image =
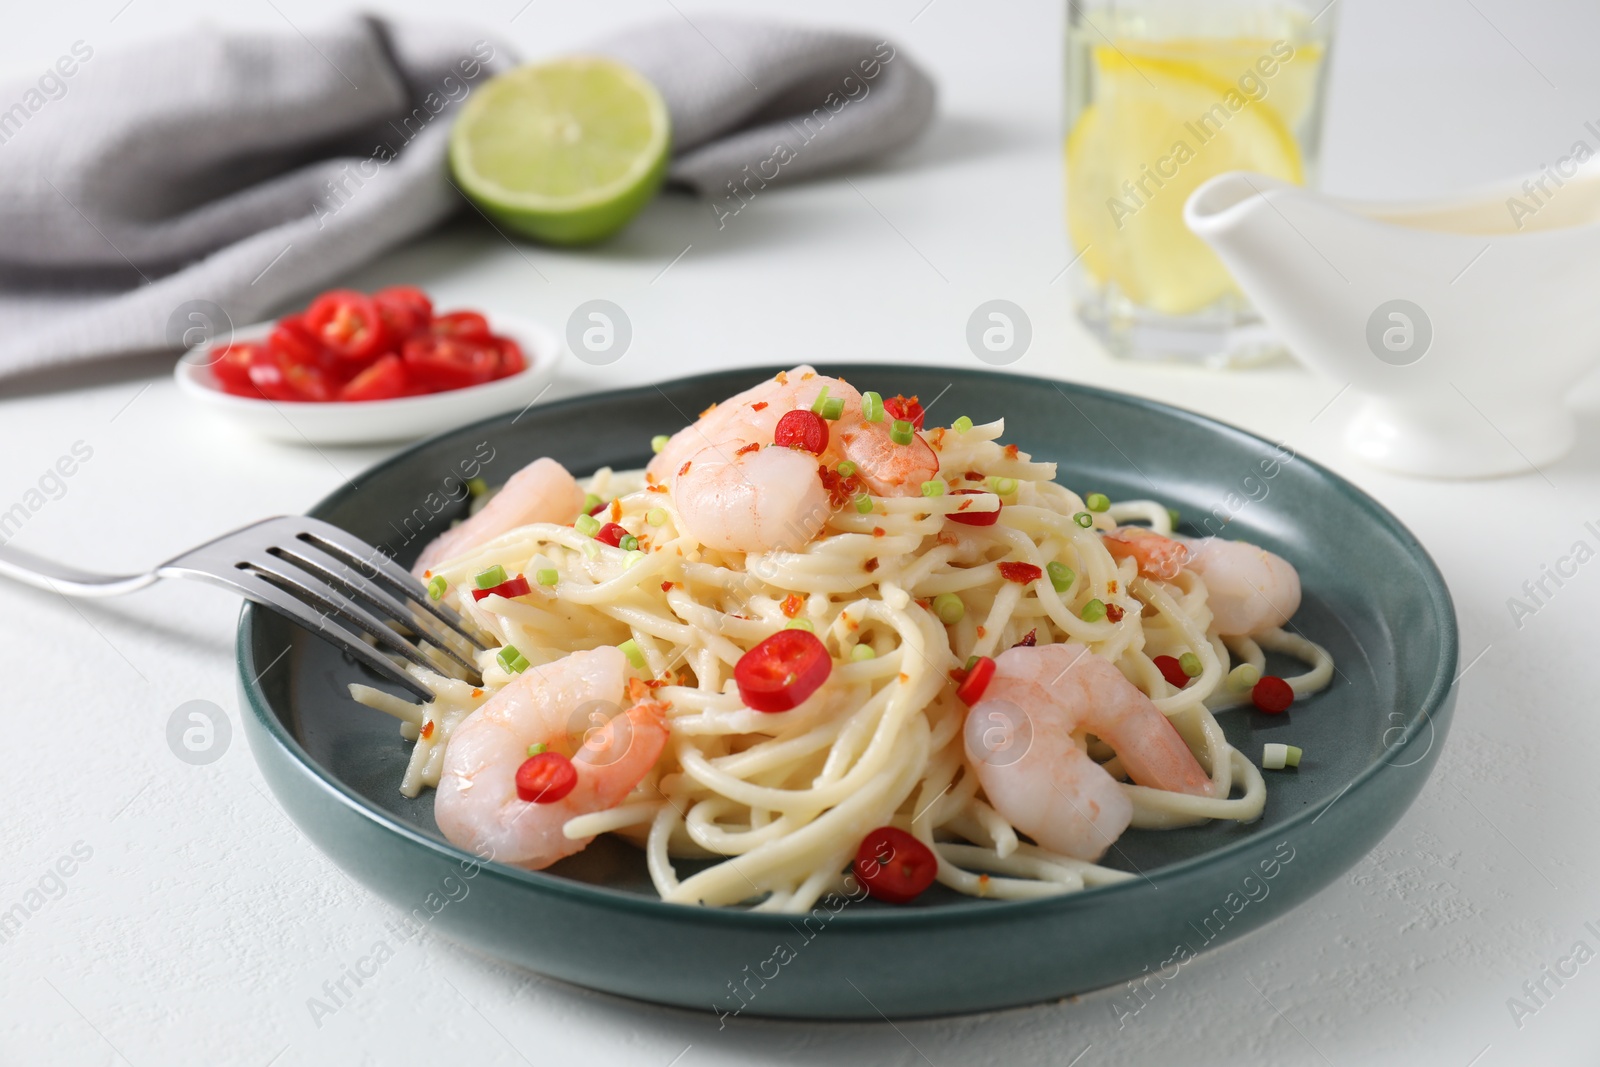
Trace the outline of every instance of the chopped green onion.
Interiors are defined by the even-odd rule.
[[[577,531],[587,537],[594,537],[602,527],[601,523],[595,516],[583,515],[576,520],[574,526]]]
[[[670,439],[668,435],[662,434],[653,437],[651,441],[652,451],[657,454],[661,453],[668,443]]]
[[[1053,561],[1046,565],[1046,571],[1054,590],[1058,593],[1065,593],[1070,589],[1075,580],[1075,571],[1061,562]]]
[[[868,422],[876,423],[882,421],[884,417],[884,407],[881,395],[877,392],[869,391],[862,395],[862,410],[864,419]]]
[[[589,514],[599,507],[603,502],[601,497],[593,493],[588,493],[585,497],[582,507],[583,514]]]
[[[863,493],[857,495],[853,501],[856,511],[861,514],[867,514],[872,512],[874,507],[872,499],[868,494]]]
[[[658,527],[664,525],[667,520],[667,514],[665,510],[660,508],[656,508],[648,511],[645,517],[646,521],[649,525]]]
[[[870,645],[864,644],[858,644],[852,649],[851,656],[851,661],[860,662],[876,658],[876,652]]]
[[[836,468],[837,473],[842,477],[848,478],[852,476],[857,472],[858,468],[857,464],[851,461],[846,460],[839,463]]]
[[[542,742],[531,744],[527,747],[527,755],[531,757],[543,754],[548,750],[548,746]]]
[[[814,624],[808,619],[804,617],[796,617],[786,624],[785,629],[796,629],[814,633],[815,629]]]
[[[936,497],[944,495],[947,488],[947,484],[943,479],[935,478],[921,483],[921,491],[923,496],[928,497]]]
[[[942,622],[948,625],[953,625],[961,621],[965,613],[964,603],[959,596],[953,593],[943,593],[935,597],[933,601],[933,609]]]
[[[512,645],[508,645],[502,647],[497,655],[497,661],[502,668],[509,673],[520,673],[530,667],[529,661]]]
[[[470,494],[474,497],[479,497],[488,493],[488,487],[486,481],[481,478],[473,478],[468,480],[466,484]]]
[[[440,599],[448,588],[448,584],[442,575],[435,575],[431,579],[427,587],[428,594],[431,599],[436,601]]]
[[[842,418],[844,407],[844,400],[840,398],[829,398],[823,405],[819,413],[824,420],[836,421]]]
[[[1192,652],[1185,652],[1179,659],[1179,665],[1185,675],[1191,678],[1197,677],[1203,673],[1203,666],[1199,656]]]
[[[1085,604],[1080,614],[1083,620],[1091,622],[1098,621],[1106,617],[1106,606],[1102,600],[1095,598]]]
[[[477,589],[491,589],[504,583],[509,579],[503,565],[496,564],[475,575],[474,581]]]
[[[1104,493],[1091,493],[1085,499],[1085,505],[1089,511],[1097,513],[1104,512],[1108,510],[1110,506],[1110,500]]]
[[[625,551],[630,552],[638,550],[639,544],[637,537],[633,535],[624,535],[619,541],[618,547]]]
[[[1081,527],[1086,529],[1092,527],[1094,522],[1093,516],[1088,511],[1081,511],[1073,515],[1073,520]]]
[[[1232,692],[1239,694],[1247,693],[1252,690],[1261,677],[1260,671],[1249,663],[1244,663],[1232,669],[1226,680],[1226,687]]]
[[[630,638],[617,646],[619,650],[623,653],[628,661],[635,669],[644,670],[646,666],[645,656],[635,640]]]
[[[646,554],[638,550],[631,550],[627,552],[624,561],[624,569],[630,569],[637,564],[646,558]]]
[[[976,666],[980,659],[978,655],[974,654],[969,657],[965,664],[964,670],[971,671]]]
[[[969,417],[963,415],[954,420],[951,427],[957,434],[964,434],[973,429],[974,423]]]
[[[545,586],[554,586],[558,584],[559,580],[559,572],[554,568],[542,568],[536,571],[536,580],[538,585]]]
[[[1167,512],[1170,524],[1173,529],[1177,528],[1179,524],[1181,516],[1178,510],[1168,507]]]
[[[894,443],[902,445],[910,445],[914,434],[914,428],[912,423],[907,420],[897,419],[892,422],[890,437]]]
[[[992,491],[1001,496],[1009,496],[1017,492],[1018,484],[1015,478],[992,476],[985,479],[985,483]]]
[[[824,416],[824,413],[828,398],[829,386],[824,385],[810,408],[811,412],[820,416]]]
[[[1262,764],[1263,769],[1278,770],[1298,767],[1303,753],[1299,747],[1277,743],[1268,743],[1263,747]]]

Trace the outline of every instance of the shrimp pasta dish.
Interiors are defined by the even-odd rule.
[[[960,894],[1012,900],[1066,893],[1135,876],[1100,862],[1124,832],[1259,818],[1268,786],[1255,760],[1228,744],[1217,715],[1273,715],[1328,684],[1334,665],[1324,649],[1285,628],[1302,599],[1298,574],[1285,559],[1242,541],[1181,536],[1163,503],[1077,493],[1055,481],[1056,468],[1005,442],[1005,423],[961,416],[936,427],[916,397],[885,397],[801,365],[713,406],[673,435],[653,439],[654,457],[642,471],[601,470],[581,482],[553,459],[536,459],[424,549],[413,570],[433,599],[457,611],[494,646],[476,654],[481,686],[408,666],[436,698],[421,705],[364,685],[350,686],[355,699],[396,716],[413,747],[400,789],[410,797],[432,787],[437,828],[452,844],[507,864],[540,870],[612,833],[638,846],[663,901],[794,913],[859,882],[878,900],[906,904],[936,882]],[[1266,654],[1305,664],[1301,673],[1267,674]]]

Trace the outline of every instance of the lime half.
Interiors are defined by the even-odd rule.
[[[622,228],[656,192],[667,169],[671,140],[669,114],[659,94],[645,78],[618,62],[599,58],[574,57],[515,69],[492,79],[468,100],[451,132],[450,163],[461,189],[489,215],[513,230],[554,244],[577,244],[601,240]]]

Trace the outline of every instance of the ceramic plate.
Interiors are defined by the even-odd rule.
[[[1224,822],[1176,831],[1128,831],[1106,861],[1140,876],[1116,885],[1040,901],[1000,902],[960,897],[936,886],[910,907],[836,901],[802,918],[670,905],[656,900],[637,850],[606,838],[542,873],[485,864],[442,840],[432,818],[432,792],[410,801],[397,791],[408,750],[391,718],[348,700],[345,683],[366,678],[331,647],[252,605],[240,619],[238,654],[247,733],[261,770],[288,813],[335,862],[375,892],[442,932],[487,953],[584,986],[690,1008],[788,1017],[867,1018],[954,1013],[1025,1004],[1113,984],[1238,937],[1293,909],[1348,869],[1383,837],[1414,799],[1438,756],[1452,709],[1458,638],[1451,600],[1434,564],[1406,528],[1368,496],[1326,469],[1235,428],[1158,403],[1080,386],[987,372],[860,365],[821,369],[883,392],[940,396],[940,419],[1007,417],[1007,438],[1039,458],[1057,461],[1064,484],[1121,498],[1153,497],[1181,510],[1189,533],[1203,516],[1232,514],[1228,535],[1259,543],[1295,563],[1304,581],[1304,603],[1291,625],[1332,652],[1339,672],[1328,689],[1275,718],[1242,709],[1219,715],[1231,743],[1258,762],[1264,742],[1292,742],[1306,751],[1299,770],[1269,773],[1265,817],[1250,826]],[[577,473],[644,464],[650,438],[777,369],[734,371],[549,404],[518,420],[496,418],[434,438],[381,464],[312,512],[384,547],[406,563],[462,509],[441,503],[467,463],[495,484],[537,456],[552,455]]]
[[[363,402],[287,402],[241,397],[222,392],[211,370],[212,343],[192,350],[178,362],[173,373],[182,391],[221,418],[267,438],[294,444],[347,444],[416,439],[503,412],[518,412],[531,403],[551,384],[564,351],[564,343],[554,332],[535,322],[510,316],[489,315],[491,331],[517,341],[529,364],[518,374],[475,386],[422,396]],[[234,330],[229,341],[262,340],[272,331],[274,323],[262,323]]]

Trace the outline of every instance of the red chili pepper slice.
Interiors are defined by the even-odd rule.
[[[1043,573],[1041,567],[1023,562],[1013,561],[1006,561],[998,564],[999,572],[1004,579],[1022,584],[1026,584],[1042,577]]]
[[[409,376],[413,382],[427,392],[446,391],[484,383],[500,375],[501,353],[493,342],[446,336],[414,337],[403,345],[402,354]]]
[[[627,536],[627,531],[619,524],[612,522],[606,522],[595,535],[595,540],[613,547],[619,547],[623,537]]]
[[[1282,677],[1266,675],[1261,677],[1251,691],[1252,702],[1261,711],[1268,714],[1281,714],[1290,707],[1294,699],[1293,689]]]
[[[513,340],[503,337],[494,337],[493,342],[498,347],[500,360],[499,372],[495,377],[507,377],[521,372],[527,368],[528,362],[519,345]]]
[[[572,792],[577,783],[577,772],[570,759],[558,752],[548,751],[528,758],[519,767],[515,776],[515,780],[518,797],[525,802],[545,804],[558,802]]]
[[[431,299],[419,288],[407,285],[397,285],[380,290],[373,294],[372,299],[392,341],[398,343],[426,330],[431,323],[433,308]]]
[[[1181,689],[1189,685],[1190,678],[1182,668],[1178,658],[1168,655],[1161,655],[1154,657],[1153,662],[1168,683],[1177,688]]]
[[[782,712],[797,706],[814,693],[830,676],[833,664],[825,645],[813,633],[799,629],[784,629],[770,636],[745,653],[735,666],[734,677],[741,696],[747,706],[760,712]]]
[[[352,290],[330,290],[317,297],[305,312],[304,321],[311,334],[331,353],[342,359],[363,360],[377,356],[385,350],[389,339],[376,305],[370,297]]]
[[[996,665],[991,657],[979,657],[960,684],[957,690],[957,696],[970,707],[981,699],[995,673]]]
[[[891,826],[883,826],[870,831],[861,842],[853,864],[854,873],[874,898],[893,904],[906,904],[921,894],[935,881],[938,867],[938,858],[923,842],[907,832]]]
[[[231,394],[255,398],[259,398],[260,394],[250,382],[250,366],[263,346],[257,343],[238,342],[213,350],[211,367],[213,375],[223,390]]]
[[[487,319],[482,314],[471,311],[455,311],[434,317],[429,329],[434,335],[454,337],[472,340],[489,340],[491,335]]]
[[[1000,515],[1001,506],[990,512],[973,511],[966,511],[950,513],[945,517],[951,521],[973,526],[990,526],[996,523]],[[950,491],[951,495],[982,495],[987,490],[969,489],[956,489]]]
[[[508,598],[528,595],[532,589],[524,575],[519,574],[489,589],[480,589],[474,588],[470,590],[474,601],[479,601],[491,595],[497,595]]]
[[[924,428],[925,412],[917,396],[907,397],[899,395],[883,401],[885,411],[891,419],[910,421],[916,431]]]
[[[400,357],[391,353],[382,357],[362,371],[339,391],[338,399],[342,401],[366,401],[388,399],[400,396],[406,391],[408,384],[406,373]]]
[[[828,447],[829,431],[826,421],[814,412],[804,409],[796,409],[788,412],[779,419],[774,432],[774,443],[780,447],[798,447],[819,456]]]

